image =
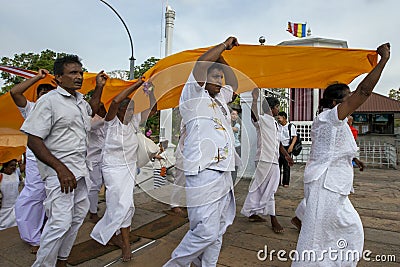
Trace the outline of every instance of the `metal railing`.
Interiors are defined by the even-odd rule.
[[[398,154],[397,150],[395,146],[391,144],[377,141],[358,141],[357,144],[359,148],[358,157],[360,160],[364,162],[367,167],[376,168],[397,168],[397,160]],[[301,152],[298,156],[294,157],[294,161],[297,163],[306,163],[309,157],[310,152],[311,144],[303,144],[303,148]]]

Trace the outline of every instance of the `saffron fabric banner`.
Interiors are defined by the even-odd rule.
[[[369,72],[377,64],[377,54],[375,50],[292,46],[241,45],[221,54],[233,69],[238,79],[239,86],[238,93],[249,91],[256,87],[263,88],[323,88],[334,82],[342,82],[347,84],[360,75]],[[179,103],[180,93],[196,61],[208,48],[199,48],[178,53],[162,59],[144,74],[145,80],[153,83],[154,91],[158,104],[158,109],[164,109],[176,107]],[[0,111],[2,115],[0,121],[0,127],[19,129],[23,121],[22,117],[12,100],[9,93],[0,96]],[[103,91],[102,102],[108,107],[112,99],[122,90],[135,83],[136,80],[125,81],[120,79],[111,78],[107,80]],[[138,90],[133,97],[135,101],[135,113],[143,111],[149,107],[148,97],[142,90]],[[84,81],[80,92],[84,94],[95,88],[96,73],[84,73]],[[45,79],[41,80],[24,93],[28,100],[35,101],[36,96],[35,89],[40,83],[49,83],[55,78],[50,74]]]

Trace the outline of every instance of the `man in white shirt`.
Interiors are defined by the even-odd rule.
[[[290,156],[292,152],[297,139],[297,134],[296,127],[292,124],[287,122],[287,116],[286,112],[282,111],[278,113],[279,131],[279,140]],[[280,184],[284,187],[288,187],[290,180],[290,167],[283,154],[280,153],[279,160],[279,168],[282,175],[282,179]],[[289,129],[290,126],[290,131]]]
[[[89,103],[85,101],[82,94],[76,91],[81,88],[83,80],[83,73],[82,64],[76,55],[68,55],[57,59],[54,63],[54,74],[58,87],[39,99],[34,108],[22,126],[20,130],[28,134],[28,145],[38,160],[38,166],[41,176],[45,180],[46,198],[44,203],[48,219],[43,230],[39,248],[34,266],[66,266],[66,262],[71,250],[78,231],[89,209],[88,193],[89,177],[86,163],[87,143],[87,135],[90,128],[90,118],[99,110],[101,94],[107,78],[106,74],[101,71],[96,78],[96,87]]]
[[[198,266],[216,266],[222,243],[222,237],[228,226],[232,223],[235,216],[235,204],[233,192],[233,185],[231,174],[235,167],[234,138],[231,123],[230,113],[227,105],[232,99],[233,93],[237,88],[237,81],[236,76],[221,55],[225,50],[229,50],[238,45],[237,38],[230,37],[222,43],[211,48],[198,59],[190,76],[182,91],[179,108],[186,131],[183,150],[183,163],[186,180],[186,192],[190,229],[172,254],[170,260],[163,266],[190,266],[191,262]],[[223,77],[227,85],[223,86]]]

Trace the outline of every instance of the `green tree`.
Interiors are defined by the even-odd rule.
[[[396,89],[398,90],[394,89],[391,89],[389,92],[389,97],[393,99],[398,100],[400,101],[400,88]]]
[[[5,57],[1,58],[1,65],[6,65],[36,71],[42,68],[49,70],[51,73],[53,70],[53,65],[56,58],[67,54],[63,53],[58,53],[48,49],[43,51],[39,54],[31,53],[27,53],[15,54],[13,58]],[[9,91],[13,86],[25,80],[22,77],[5,72],[1,72],[1,77],[4,81],[4,86],[0,90],[0,95],[5,93]]]
[[[134,69],[134,74],[136,78],[140,77],[148,70],[156,64],[156,63],[160,60],[154,57],[151,57],[147,59],[139,66],[135,66]]]

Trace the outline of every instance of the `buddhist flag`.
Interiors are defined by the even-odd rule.
[[[291,33],[294,36],[299,38],[306,37],[306,23],[298,23],[288,22],[288,27],[287,31]]]

